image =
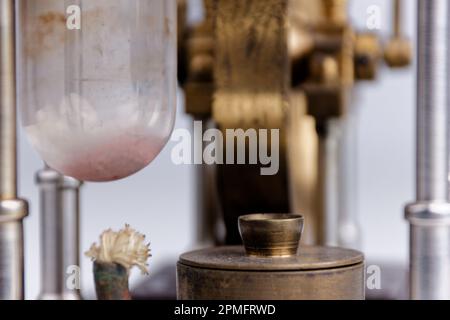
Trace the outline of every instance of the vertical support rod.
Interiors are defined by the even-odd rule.
[[[394,6],[393,23],[393,27],[394,37],[398,38],[402,37],[402,27],[401,29],[402,23],[402,10],[401,12],[402,5],[402,1],[400,0],[394,0]]]
[[[15,0],[0,0],[0,300],[20,300],[24,298],[24,261],[23,219],[27,214],[28,210],[26,201],[17,198],[17,175],[16,156],[17,152],[16,141],[16,73],[15,50]]]
[[[1,133],[0,147],[1,145],[0,160],[0,195],[1,199],[14,199],[17,193],[16,180],[16,175],[17,171],[16,166],[16,106],[15,43],[15,35],[14,0],[0,0],[0,21],[1,25],[0,32],[0,61],[1,85],[0,90],[1,118],[1,123],[0,127]]]
[[[417,143],[417,188],[416,203],[409,205],[406,209],[406,216],[411,225],[410,234],[410,260],[411,299],[439,300],[450,299],[450,209],[448,189],[449,157],[449,122],[450,54],[450,2],[446,0],[418,0],[418,36]]]
[[[449,38],[450,30],[450,3],[445,0],[419,0],[418,79],[417,89],[418,97],[417,115],[418,139],[418,155],[417,200],[422,201],[448,200],[448,179],[449,159],[448,128],[449,96],[448,92],[450,81],[449,82],[450,42]]]
[[[40,228],[41,236],[41,291],[38,300],[61,300],[60,295],[64,287],[63,276],[64,278],[63,262],[62,223],[63,218],[61,211],[62,207],[59,195],[59,189],[62,182],[62,176],[55,171],[47,167],[37,173],[36,180],[40,190],[40,214],[41,224]]]
[[[41,267],[41,278],[42,288],[38,300],[77,300],[81,299],[79,291],[78,275],[79,259],[79,188],[82,184],[77,180],[64,176],[47,167],[37,173],[36,179],[40,189],[41,236],[41,250],[42,254]],[[73,281],[68,283],[70,274]]]
[[[338,179],[338,186],[337,190],[338,198],[338,207],[337,229],[338,246],[353,249],[360,250],[362,243],[361,230],[359,222],[359,214],[357,206],[359,197],[358,190],[358,138],[357,126],[358,120],[358,108],[351,101],[348,112],[339,122],[341,133],[338,143],[338,167],[337,171]]]
[[[316,233],[316,241],[313,245],[337,245],[335,235],[333,231],[336,222],[333,218],[337,217],[336,194],[336,175],[335,164],[337,160],[333,140],[330,134],[330,130],[329,121],[324,121],[317,124],[317,131],[319,139],[318,158],[318,181],[317,190],[318,198],[316,215],[315,219],[317,224]]]
[[[63,260],[64,282],[63,294],[62,296],[64,300],[81,300],[82,298],[80,291],[80,189],[82,185],[82,182],[71,177],[63,176],[60,192],[62,211],[63,223],[62,227],[63,231],[62,239],[63,245]]]

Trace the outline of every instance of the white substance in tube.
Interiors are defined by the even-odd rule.
[[[70,98],[62,103],[58,113],[54,112],[54,108],[48,108],[38,111],[36,124],[25,127],[32,143],[42,156],[48,165],[66,175],[85,181],[92,181],[99,182],[117,180],[134,174],[149,164],[158,154],[164,146],[166,139],[151,131],[143,120],[139,110],[137,101],[121,106],[112,120],[105,122],[101,121],[94,109],[89,103],[73,93]]]

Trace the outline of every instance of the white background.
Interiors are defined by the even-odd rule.
[[[356,199],[363,229],[363,249],[368,259],[406,263],[408,242],[407,225],[403,218],[403,208],[405,203],[412,200],[414,195],[415,77],[414,67],[401,71],[393,71],[384,66],[377,82],[360,83],[357,87],[357,106],[359,114],[358,137],[358,171],[359,195]],[[104,230],[111,227],[117,229],[128,223],[147,235],[151,243],[153,256],[150,261],[151,272],[168,261],[174,260],[181,253],[192,248],[195,236],[195,183],[194,168],[190,166],[174,166],[170,160],[170,150],[173,144],[169,144],[153,164],[133,177],[118,182],[105,184],[86,184],[82,189],[81,246],[84,253]],[[34,173],[43,166],[40,158],[31,148],[22,132],[20,132],[20,195],[30,201],[31,207],[30,215],[25,221],[26,243],[26,297],[31,300],[38,296],[40,285],[40,264],[38,191],[34,182]],[[351,5],[351,17],[359,29],[365,29],[367,16],[366,11],[370,5],[379,5],[382,11],[382,34],[385,39],[389,36],[391,13],[391,0],[352,0]],[[82,289],[85,297],[93,298],[93,285],[90,260],[82,256]],[[405,29],[411,39],[415,39],[415,1],[405,1]],[[192,120],[184,114],[184,107],[180,101],[177,127],[190,128]],[[137,270],[133,274],[133,285],[143,279]]]

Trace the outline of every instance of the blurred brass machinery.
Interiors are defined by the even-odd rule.
[[[332,146],[336,124],[342,127],[349,112],[353,88],[356,81],[375,79],[382,60],[392,67],[403,67],[410,64],[412,53],[410,43],[403,35],[401,28],[401,0],[393,1],[393,14],[392,36],[384,47],[377,33],[356,31],[348,18],[347,0],[324,0],[320,1],[300,0],[204,0],[205,20],[191,27],[186,24],[186,1],[179,1],[179,73],[186,97],[186,111],[196,119],[204,122],[204,127],[216,127],[223,131],[230,128],[281,129],[280,170],[275,176],[260,176],[258,165],[219,165],[214,168],[207,166],[199,167],[201,203],[200,240],[220,242],[216,233],[218,217],[224,216],[227,245],[240,243],[235,221],[241,215],[258,212],[282,213],[287,212],[302,212],[308,222],[304,238],[306,244],[328,244],[358,246],[357,223],[344,215],[339,218],[326,207],[334,200],[341,212],[350,211],[345,206],[345,199],[339,199],[345,192],[345,178],[338,179],[339,150]]]
[[[278,174],[262,177],[259,165],[217,165],[214,169],[207,165],[199,168],[201,203],[199,225],[201,243],[235,245],[241,243],[237,226],[243,216],[251,218],[253,231],[280,225],[292,220],[282,220],[285,212],[303,213],[306,221],[302,247],[286,261],[273,256],[255,258],[248,254],[245,232],[240,228],[247,254],[241,246],[226,246],[183,254],[178,263],[178,297],[184,299],[364,299],[364,257],[356,251],[328,252],[326,245],[359,248],[359,228],[357,218],[350,208],[346,179],[351,179],[350,172],[342,172],[350,149],[356,147],[341,134],[348,124],[353,87],[357,81],[375,79],[383,59],[391,68],[410,65],[412,54],[409,41],[403,36],[401,28],[401,1],[394,1],[393,29],[391,38],[384,47],[377,33],[356,31],[348,18],[347,0],[204,0],[205,18],[199,25],[189,26],[185,23],[186,1],[180,1],[179,29],[180,80],[185,90],[187,112],[207,127],[216,127],[225,133],[227,129],[280,129],[280,162]],[[259,242],[269,241],[275,247],[282,247],[273,234],[259,234]],[[222,216],[225,227],[225,240],[220,239],[216,227]],[[255,218],[254,213],[276,214]],[[322,272],[324,264],[333,268],[326,273]],[[242,142],[250,153],[249,141]],[[215,294],[217,283],[222,289]],[[290,233],[280,229],[279,233]]]

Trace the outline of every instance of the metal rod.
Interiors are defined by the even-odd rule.
[[[448,189],[449,155],[449,116],[450,54],[450,2],[446,0],[418,0],[418,36],[417,143],[417,202],[406,207],[406,216],[411,223],[410,237],[411,299],[433,300],[450,299],[450,209]]]
[[[324,162],[325,167],[322,169],[324,180],[321,184],[323,187],[322,191],[323,195],[323,202],[322,225],[323,223],[322,231],[323,239],[320,245],[334,246],[338,246],[338,221],[340,196],[339,183],[339,167],[340,163],[339,154],[339,141],[341,137],[340,119],[334,118],[326,120],[326,125],[327,127],[325,136],[319,136],[320,151],[319,156],[320,162]]]
[[[62,182],[62,176],[57,172],[49,168],[45,168],[37,173],[36,179],[40,189],[40,204],[41,226],[41,292],[38,298],[40,300],[57,300],[62,299],[60,295],[64,288],[63,252],[62,233],[62,222],[63,218],[61,212],[62,207],[59,194],[59,190]]]
[[[417,168],[418,172],[417,181],[417,201],[425,201],[448,200],[448,185],[449,153],[448,135],[449,105],[449,57],[450,42],[449,38],[450,32],[450,6],[448,0],[419,0],[418,78],[417,91],[418,96],[417,119],[418,136],[417,141],[417,155],[418,159]]]
[[[80,272],[80,224],[80,190],[82,183],[78,180],[70,177],[64,176],[62,182],[60,193],[61,198],[63,222],[63,233],[62,237],[63,247],[63,263],[65,284],[63,292],[63,300],[81,300],[79,270]],[[67,278],[71,275],[70,279]]]
[[[349,107],[349,112],[340,120],[341,130],[341,135],[338,147],[339,156],[338,157],[338,185],[337,189],[338,205],[337,232],[338,246],[346,248],[357,249],[361,249],[361,229],[359,223],[359,216],[357,207],[358,199],[358,162],[357,123],[357,108],[351,103]]]
[[[77,271],[70,268],[79,268],[79,189],[82,183],[77,180],[65,176],[47,167],[38,172],[36,176],[40,190],[41,224],[41,249],[42,253],[41,268],[41,278],[42,288],[38,300],[77,300],[81,299],[79,288],[79,281]],[[68,284],[68,276],[72,276],[73,280]]]
[[[24,298],[24,254],[23,227],[22,220],[27,215],[28,209],[26,201],[17,198],[17,178],[16,155],[17,151],[16,142],[16,86],[15,37],[15,0],[0,0],[0,120],[0,300],[19,300]]]
[[[329,199],[328,190],[329,186],[328,184],[330,175],[329,168],[330,160],[329,162],[328,145],[328,126],[326,121],[322,122],[316,123],[316,128],[318,135],[318,154],[317,158],[318,162],[317,171],[317,200],[316,207],[315,228],[314,232],[315,234],[314,245],[324,245],[328,242],[327,231],[327,200]]]
[[[1,123],[0,128],[1,132],[0,145],[1,150],[0,155],[0,195],[1,199],[15,199],[17,193],[16,184],[16,108],[16,90],[15,59],[15,35],[14,0],[0,0],[0,73],[1,77],[0,96],[1,113],[0,118]]]
[[[393,23],[393,27],[394,37],[401,37],[402,35],[402,13],[401,9],[402,7],[402,1],[400,0],[394,0],[394,6]]]

